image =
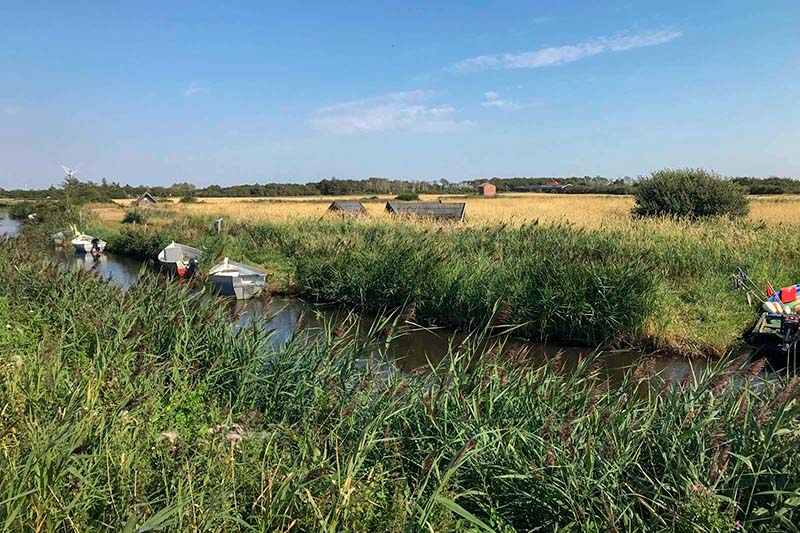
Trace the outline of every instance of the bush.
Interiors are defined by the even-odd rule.
[[[651,177],[641,182],[635,193],[636,205],[633,210],[634,215],[651,217],[670,216],[693,219],[723,216],[734,218],[745,216],[749,211],[749,202],[746,195],[746,190],[732,182],[723,179],[717,174],[701,169],[665,169],[653,173]]]
[[[179,201],[179,203],[187,204],[188,203],[194,203],[198,202],[197,198],[194,196],[190,195],[186,195],[182,197],[181,197]]]
[[[12,205],[8,209],[9,217],[13,219],[22,220],[25,222],[25,232],[29,234],[34,227],[38,231],[46,233],[53,229],[66,227],[69,224],[78,222],[79,218],[77,210],[71,207],[67,206],[65,202],[56,200],[43,200],[39,201],[34,201],[22,202]],[[29,214],[37,215],[32,219],[28,219]]]
[[[416,193],[401,193],[396,196],[395,199],[401,201],[417,201],[420,199],[418,194]]]
[[[145,260],[150,259],[156,259],[158,254],[170,241],[169,237],[157,231],[147,231],[143,228],[128,227],[122,229],[119,234],[108,234],[108,240],[107,251],[120,255],[124,255],[134,257]]]
[[[142,210],[138,209],[133,209],[126,212],[121,223],[126,224],[142,224],[146,222],[146,215]]]

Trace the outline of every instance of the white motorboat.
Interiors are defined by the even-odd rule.
[[[96,254],[103,253],[107,243],[99,238],[90,235],[80,234],[71,240],[74,249],[76,253],[91,253]]]
[[[254,267],[231,261],[226,257],[223,262],[209,270],[209,277],[214,291],[223,296],[234,296],[238,299],[248,299],[257,295],[262,291],[266,281],[266,272]]]
[[[158,259],[162,266],[171,272],[176,273],[180,276],[191,275],[197,270],[202,252],[195,248],[172,241],[169,245],[164,248],[158,255]]]

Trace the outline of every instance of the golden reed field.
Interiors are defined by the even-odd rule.
[[[466,222],[471,225],[522,224],[538,220],[543,223],[568,222],[582,227],[593,228],[628,221],[634,201],[632,197],[615,195],[580,195],[533,193],[508,193],[491,198],[430,195],[421,195],[419,199],[448,202],[466,202]],[[372,218],[385,218],[389,216],[384,210],[386,200],[393,199],[392,194],[366,199],[362,196],[243,198],[199,198],[196,203],[182,204],[173,198],[149,209],[160,214],[149,221],[157,225],[161,219],[166,222],[174,216],[185,215],[221,216],[231,221],[256,223],[271,221],[278,222],[302,219],[316,219],[324,216],[331,201],[338,199],[361,200]],[[750,220],[771,223],[800,224],[800,196],[751,196]],[[105,222],[121,222],[125,207],[133,200],[117,200],[114,207],[103,204],[92,206],[93,211]]]

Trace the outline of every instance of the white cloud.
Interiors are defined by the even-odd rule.
[[[535,101],[520,102],[520,101],[503,98],[501,98],[499,93],[495,91],[488,91],[484,93],[484,101],[480,103],[482,107],[498,109],[517,110],[541,105],[541,102]]]
[[[199,94],[207,93],[209,88],[205,87],[199,86],[193,84],[187,88],[184,92],[185,96],[193,96]]]
[[[433,133],[439,133],[464,129],[470,126],[470,121],[459,120],[454,117],[455,109],[448,104],[434,105],[428,103],[437,93],[430,91],[417,90],[405,92],[398,92],[357,100],[338,103],[318,109],[308,121],[313,127],[324,132],[334,134],[351,134],[397,130]]]
[[[682,32],[675,30],[651,30],[636,34],[622,35],[610,37],[603,37],[586,42],[555,47],[549,47],[527,52],[483,55],[461,61],[451,66],[450,70],[464,72],[494,69],[532,69],[558,65],[576,61],[588,57],[609,52],[623,51],[662,44],[680,37]]]
[[[501,98],[497,92],[493,91],[484,92],[484,101],[480,104],[484,107],[489,108],[518,109],[524,106],[518,102],[511,100]]]

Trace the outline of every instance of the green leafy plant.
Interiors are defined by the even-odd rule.
[[[649,178],[642,181],[634,193],[636,204],[633,210],[634,215],[644,217],[660,217],[669,216],[681,218],[697,219],[723,216],[733,218],[745,216],[749,211],[749,202],[746,189],[714,173],[701,169],[665,169],[653,173]]]
[[[418,194],[416,193],[401,193],[396,196],[395,199],[401,201],[416,201],[420,199]]]

